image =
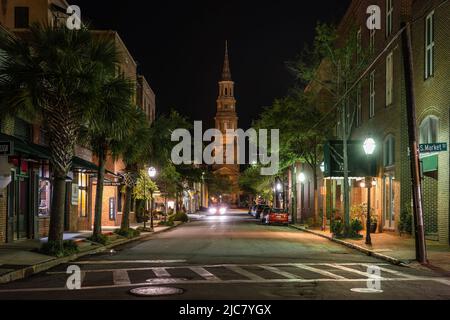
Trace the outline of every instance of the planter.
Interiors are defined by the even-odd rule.
[[[377,231],[377,229],[378,225],[376,221],[375,223],[371,223],[370,229],[370,233],[376,233]]]

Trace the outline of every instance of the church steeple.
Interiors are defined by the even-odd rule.
[[[228,43],[229,42],[225,41],[225,53],[223,69],[222,76],[222,81],[232,81],[231,74],[229,59],[228,52]]]

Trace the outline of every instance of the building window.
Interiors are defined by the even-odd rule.
[[[362,124],[362,88],[360,83],[357,88],[356,100],[357,104],[356,114],[356,127],[360,127]]]
[[[38,217],[46,217],[50,215],[50,203],[51,189],[50,174],[49,165],[41,165],[39,172],[39,180],[38,201],[39,199],[38,208]]]
[[[14,136],[21,138],[27,141],[31,141],[31,135],[32,131],[31,126],[28,122],[19,118],[15,118],[14,123]]]
[[[14,18],[15,28],[28,28],[29,26],[29,8],[27,7],[14,7],[15,14]]]
[[[83,173],[78,173],[78,191],[79,189],[78,196],[78,212],[80,217],[87,217],[88,215],[88,188],[89,182],[88,184],[89,177],[87,174]]]
[[[425,79],[431,78],[434,74],[434,51],[435,47],[434,34],[434,11],[426,17],[425,34]]]
[[[375,115],[375,71],[372,71],[370,75],[370,92],[369,111],[369,118],[373,118]]]
[[[393,54],[392,52],[387,56],[386,63],[386,106],[390,106],[393,102]]]
[[[432,116],[428,116],[422,123],[420,127],[420,144],[437,143],[438,141],[439,121],[437,117]]]
[[[383,161],[384,167],[389,167],[394,165],[395,163],[395,139],[393,135],[389,135],[385,140],[383,148]]]
[[[393,15],[394,13],[393,0],[386,0],[386,37],[388,37],[392,34],[393,30]]]

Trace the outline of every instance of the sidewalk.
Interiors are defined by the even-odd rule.
[[[353,248],[382,259],[395,263],[401,263],[420,268],[424,267],[415,262],[415,239],[408,235],[400,235],[388,232],[383,233],[371,234],[372,246],[365,245],[365,235],[363,231],[364,239],[359,240],[351,239],[337,239],[333,238],[329,230],[323,231],[319,229],[308,229],[301,225],[293,225],[294,228],[321,236],[333,241]],[[429,264],[427,267],[437,272],[450,276],[450,246],[433,241],[427,241],[427,248]]]
[[[118,236],[111,237],[111,242],[105,246],[88,241],[87,238],[91,236],[92,232],[88,231],[76,233],[64,233],[64,240],[72,240],[76,242],[79,249],[79,253],[68,257],[58,258],[42,254],[37,252],[43,242],[47,242],[47,238],[36,240],[26,240],[13,243],[0,245],[0,284],[25,278],[33,274],[47,270],[59,264],[68,262],[89,254],[93,254],[130,242],[144,239],[154,234],[163,232],[174,227],[160,226],[156,226],[153,232],[142,232],[138,238],[129,239]],[[116,228],[110,228],[104,227],[104,233],[111,234]],[[131,227],[136,229],[144,224],[133,224]]]

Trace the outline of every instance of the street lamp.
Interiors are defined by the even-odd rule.
[[[366,185],[368,191],[367,202],[367,206],[366,237],[366,245],[372,245],[371,238],[371,234],[370,236],[371,230],[371,195],[372,181],[372,177],[367,177],[365,185]],[[372,138],[367,138],[364,143],[363,148],[365,153],[367,157],[368,165],[368,173],[370,176],[371,170],[371,163],[370,158],[373,154],[375,152],[376,146],[375,140]]]
[[[151,231],[155,230],[154,229],[153,216],[153,189],[151,189],[150,194],[151,192],[150,207],[150,211]],[[154,167],[150,167],[148,170],[148,175],[150,178],[151,179],[155,178],[157,173],[156,169]]]
[[[325,171],[325,162],[322,162],[320,165],[320,169],[323,174]]]
[[[304,183],[306,180],[306,176],[302,171],[298,176],[298,180],[300,183]]]

